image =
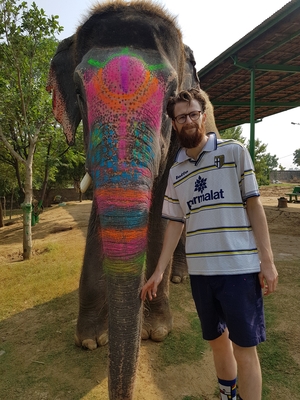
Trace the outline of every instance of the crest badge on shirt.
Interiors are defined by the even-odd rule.
[[[223,155],[219,155],[221,156],[215,156],[214,159],[214,165],[218,168],[220,169],[224,164],[225,162],[225,156]]]

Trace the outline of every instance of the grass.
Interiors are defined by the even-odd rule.
[[[300,382],[299,378],[300,374],[299,357],[297,362],[295,357],[299,352],[299,341],[300,337],[299,330],[299,314],[300,302],[298,293],[300,289],[299,266],[299,261],[289,261],[289,263],[283,262],[277,262],[277,267],[279,271],[280,281],[278,293],[265,299],[265,303],[267,332],[267,341],[259,346],[258,348],[263,374],[263,399],[267,400],[272,399],[276,390],[287,393],[283,398],[300,399]]]
[[[186,363],[191,363],[195,361],[199,361],[204,355],[204,351],[208,348],[206,343],[202,338],[199,320],[196,311],[187,311],[185,306],[189,303],[192,304],[190,287],[187,281],[183,285],[178,285],[170,291],[170,301],[172,306],[172,310],[178,314],[177,318],[186,319],[185,323],[180,327],[175,330],[173,330],[163,343],[160,349],[159,355],[161,367],[166,367],[170,365]],[[177,302],[179,298],[181,302]]]
[[[39,255],[28,261],[2,264],[1,268],[0,313],[0,399],[18,400],[53,399],[75,400],[80,399],[90,400],[101,398],[97,387],[107,381],[107,346],[94,352],[83,351],[75,347],[72,340],[76,324],[78,297],[77,290],[83,253],[84,242],[76,243],[65,240],[45,244]],[[267,341],[258,347],[263,373],[263,400],[287,399],[300,400],[299,334],[299,316],[300,302],[299,297],[300,281],[298,261],[281,261],[276,264],[280,274],[280,282],[278,293],[265,299],[267,330]],[[151,347],[158,349],[153,355],[158,376],[170,367],[179,367],[188,365],[195,369],[209,347],[202,339],[199,321],[193,306],[188,282],[180,285],[172,285],[170,300],[173,312],[178,321],[176,327],[165,341],[158,345],[152,343]],[[212,400],[201,396],[183,395],[177,400]]]
[[[78,287],[79,274],[82,257],[83,246],[74,248],[69,244],[65,243],[52,243],[48,245],[42,250],[43,254],[28,261],[13,263],[8,263],[1,266],[1,278],[2,284],[5,288],[0,291],[0,302],[1,306],[0,315],[0,320],[16,313],[46,302],[56,297],[73,290]]]

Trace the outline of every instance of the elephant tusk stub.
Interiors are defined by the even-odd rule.
[[[87,189],[88,189],[92,182],[92,179],[88,172],[86,172],[86,173],[80,184],[80,191],[83,193],[85,193]]]

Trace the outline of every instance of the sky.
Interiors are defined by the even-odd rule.
[[[288,0],[254,0],[250,1],[242,0],[211,0],[207,1],[195,0],[156,0],[156,2],[164,6],[172,15],[177,16],[177,21],[182,32],[184,43],[191,47],[194,53],[197,71],[204,67],[251,31],[286,4]],[[295,150],[300,148],[300,107],[265,118],[255,126],[255,138],[268,145],[267,152],[278,157],[281,165],[287,169],[296,168],[293,164],[293,154]],[[57,38],[61,40],[73,34],[91,7],[97,1],[89,0],[34,0],[38,7],[44,9],[47,15],[58,15],[60,25],[64,26],[64,30]],[[242,127],[244,137],[250,139],[250,125],[245,123]],[[31,0],[26,2],[30,4]]]

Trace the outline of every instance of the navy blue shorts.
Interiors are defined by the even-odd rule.
[[[250,273],[252,274],[214,276],[190,275],[190,279],[193,297],[201,324],[203,337],[206,340],[213,340],[219,337],[227,326],[229,333],[229,337],[232,342],[242,347],[252,347],[266,340],[262,290],[258,278],[258,273]]]

